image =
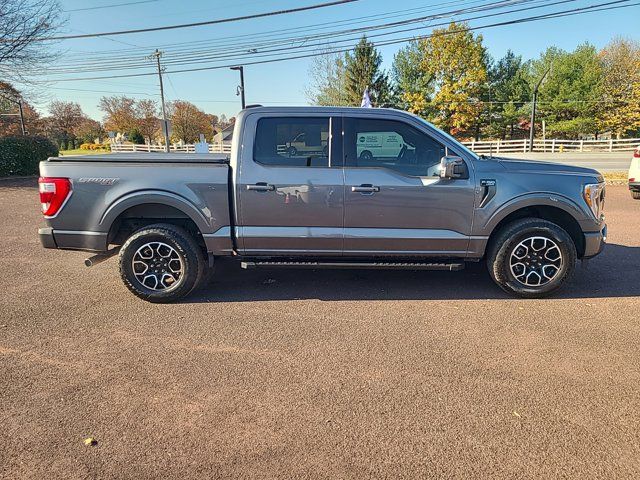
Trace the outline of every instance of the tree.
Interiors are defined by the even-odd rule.
[[[462,133],[467,132],[477,126],[476,120],[485,108],[481,98],[487,78],[487,55],[480,35],[475,35],[468,28],[467,23],[457,24],[453,22],[446,29],[434,29],[432,36],[422,41],[423,56],[421,66],[426,75],[432,76],[437,90],[433,98],[434,115],[433,120],[438,126],[452,133]]]
[[[129,132],[136,127],[135,100],[131,98],[123,96],[114,96],[110,97],[101,97],[99,107],[105,113],[104,122],[104,126],[105,130],[123,133]]]
[[[62,22],[60,15],[62,10],[57,0],[0,0],[0,77],[12,81],[26,82],[31,73],[42,71],[42,67],[55,58],[45,45],[36,39],[50,36],[56,31]]]
[[[173,133],[172,135],[175,139],[183,141],[187,143],[193,143],[199,140],[199,134],[204,134],[210,138],[213,133],[213,127],[210,123],[207,114],[198,108],[190,102],[177,100],[169,104],[169,110]]]
[[[382,55],[377,51],[372,43],[368,42],[364,35],[353,51],[353,53],[347,52],[345,56],[345,100],[347,105],[360,106],[363,94],[366,88],[368,88],[371,101],[374,106],[382,106],[388,102],[390,95],[390,88],[388,78],[385,72],[381,71]]]
[[[602,63],[603,73],[602,89],[604,102],[601,106],[599,114],[601,127],[610,130],[619,138],[628,133],[638,131],[640,127],[640,42],[621,38],[617,38],[608,44],[599,54]]]
[[[513,139],[525,133],[519,129],[520,121],[527,116],[528,103],[531,97],[531,89],[529,83],[528,64],[524,63],[521,56],[517,56],[509,49],[505,56],[489,68],[489,86],[486,97],[489,104],[489,118],[488,133],[493,136],[497,136],[503,140],[508,136]]]
[[[422,68],[424,50],[420,46],[419,41],[412,41],[409,45],[398,51],[394,57],[392,68],[393,89],[392,102],[395,106],[426,118],[430,115],[430,105],[434,91],[433,77]]]
[[[97,139],[99,143],[105,136],[104,130],[99,122],[85,116],[74,130],[74,134],[81,143],[94,143]]]
[[[539,118],[546,121],[547,132],[551,135],[571,138],[575,138],[581,134],[593,134],[598,132],[598,126],[596,116],[601,95],[602,68],[595,48],[587,43],[577,47],[575,51],[569,52],[552,47],[543,53],[540,58],[532,63],[531,74],[531,83],[537,82],[548,70],[547,75],[539,90]]]
[[[35,109],[24,99],[20,91],[15,88],[9,83],[0,81],[0,137],[5,136],[17,136],[22,134],[19,113],[19,108],[16,102],[21,101],[22,103],[25,128],[28,134],[35,135],[43,133],[43,125],[39,115]]]
[[[51,116],[53,134],[58,140],[63,149],[74,148],[76,137],[75,131],[86,117],[85,116],[79,104],[74,102],[54,101],[49,106],[49,112]]]
[[[134,109],[136,119],[137,129],[147,143],[151,144],[158,134],[160,129],[160,121],[157,115],[158,111],[158,105],[154,100],[148,99],[144,99],[136,102]]]
[[[309,70],[309,75],[311,78],[311,85],[306,89],[306,94],[310,102],[315,105],[332,106],[346,106],[350,104],[347,99],[345,83],[346,81],[346,73],[345,60],[343,56],[337,53],[330,52],[314,57]]]

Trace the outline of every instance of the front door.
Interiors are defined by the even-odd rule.
[[[244,255],[296,256],[300,255],[323,256],[338,256],[342,254],[344,201],[344,195],[340,135],[332,135],[332,131],[341,132],[341,120],[323,116],[263,117],[251,114],[247,119],[240,169],[236,182],[238,205],[238,247]]]
[[[439,164],[443,156],[456,154],[426,131],[400,120],[383,120],[367,118],[350,118],[344,117],[345,192],[344,256],[379,255],[442,257],[465,257],[471,232],[474,199],[473,169],[467,164],[468,175],[465,179],[446,180],[439,177]]]

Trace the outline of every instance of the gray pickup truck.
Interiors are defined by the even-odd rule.
[[[558,289],[571,275],[578,260],[596,256],[604,246],[606,231],[603,212],[605,188],[602,176],[595,170],[558,164],[490,158],[474,154],[450,136],[416,116],[398,110],[320,107],[257,107],[244,109],[237,117],[230,156],[210,154],[121,154],[52,158],[40,164],[40,197],[47,226],[38,231],[45,248],[83,250],[97,253],[86,261],[93,264],[119,252],[119,269],[124,283],[135,295],[152,302],[170,302],[185,296],[202,283],[218,257],[234,256],[244,268],[373,268],[459,270],[468,262],[486,261],[490,275],[503,290],[524,297],[541,297]]]

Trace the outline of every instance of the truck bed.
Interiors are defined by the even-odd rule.
[[[68,178],[73,186],[63,208],[54,216],[45,219],[58,248],[71,248],[98,251],[105,251],[113,237],[113,226],[118,224],[124,217],[129,219],[146,216],[146,210],[156,213],[159,223],[164,218],[178,217],[190,219],[202,235],[210,251],[224,254],[231,249],[229,190],[229,167],[226,156],[221,154],[134,153],[85,155],[52,158],[40,163],[40,173],[43,177]]]

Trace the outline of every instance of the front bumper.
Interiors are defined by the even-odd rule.
[[[637,192],[640,192],[640,182],[629,182],[628,184],[629,190]]]
[[[599,232],[590,232],[584,233],[585,241],[585,251],[583,257],[583,259],[591,258],[601,253],[604,248],[606,244],[607,232],[607,228],[606,223]]]
[[[38,230],[40,241],[44,248],[58,249],[81,250],[95,252],[103,252],[107,250],[107,233],[88,231],[79,231],[55,230],[49,226]]]

